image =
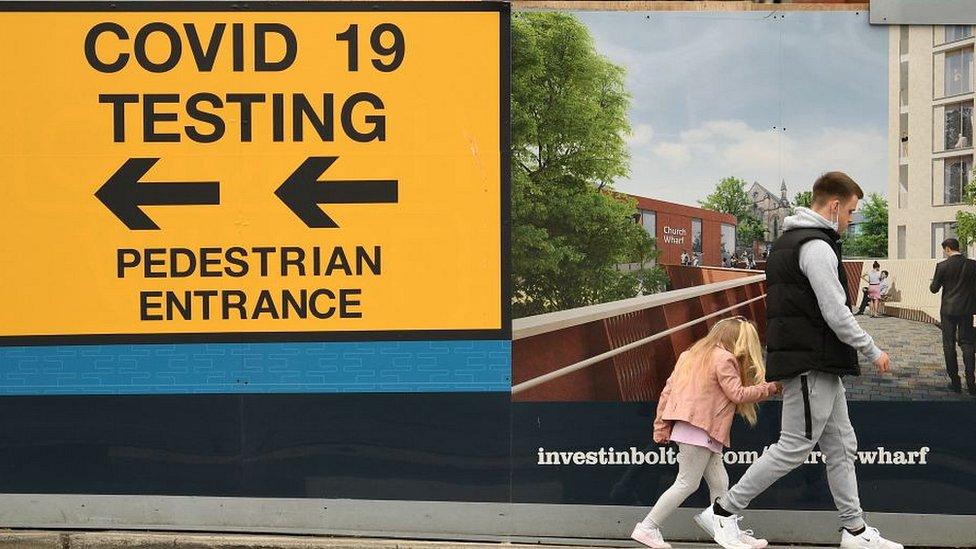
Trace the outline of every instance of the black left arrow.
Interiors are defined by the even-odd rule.
[[[215,205],[220,203],[219,190],[219,182],[139,182],[142,178],[160,158],[130,158],[96,191],[95,196],[131,230],[159,230],[158,225],[140,209],[140,206],[173,205]]]
[[[319,204],[361,204],[398,203],[398,180],[333,180],[319,181],[318,179],[339,157],[330,157],[308,157],[279,187],[275,193],[284,204],[309,228],[338,228],[339,226],[331,217],[323,211]]]

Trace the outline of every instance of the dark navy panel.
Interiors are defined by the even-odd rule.
[[[511,342],[506,340],[441,340],[435,341],[292,342],[284,343],[138,344],[35,346],[0,347],[0,395],[111,394],[249,393],[392,392],[509,391],[510,385]]]
[[[59,396],[53,397],[0,397],[0,492],[22,493],[159,494],[163,495],[202,494],[225,496],[240,495],[242,472],[240,398],[237,394],[182,397],[167,396],[107,397]]]
[[[482,393],[192,395],[0,397],[0,493],[62,493],[160,495],[317,497],[418,500],[509,501],[509,394],[500,392]]]
[[[244,469],[244,491],[250,495],[261,496],[505,502],[509,499],[510,402],[508,393],[462,393],[450,394],[333,395],[325,399],[318,395],[247,396],[244,400],[244,448],[247,458]]]
[[[513,500],[517,502],[637,505],[649,506],[673,483],[678,466],[618,465],[588,466],[538,465],[538,451],[597,451],[602,447],[626,450],[633,446],[645,451],[659,451],[651,436],[655,407],[653,403],[591,403],[513,403]],[[976,514],[976,400],[969,402],[849,402],[851,418],[858,435],[859,450],[914,451],[928,446],[927,465],[857,465],[861,502],[866,511],[919,513]],[[753,502],[752,509],[834,510],[823,463],[804,465],[780,480]],[[761,405],[759,425],[753,430],[737,417],[732,431],[732,450],[760,450],[778,438],[781,403],[773,401]],[[707,494],[705,484],[685,505],[706,506]],[[745,472],[746,465],[726,465],[733,484]]]

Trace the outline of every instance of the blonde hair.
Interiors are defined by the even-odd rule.
[[[720,346],[733,354],[738,363],[742,385],[751,386],[765,382],[765,365],[759,335],[754,323],[740,316],[723,319],[714,325],[706,336],[695,343],[680,357],[675,367],[675,375],[679,377],[694,375],[697,380],[703,380],[709,357],[716,346]],[[757,423],[757,403],[743,403],[736,405],[737,411],[751,426]]]

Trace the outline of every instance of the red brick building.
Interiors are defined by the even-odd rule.
[[[651,236],[655,238],[662,253],[658,261],[663,264],[679,264],[682,251],[686,251],[690,257],[694,251],[702,254],[702,265],[713,266],[721,266],[723,245],[730,254],[735,252],[735,235],[736,219],[732,215],[680,204],[638,196],[629,195],[636,200],[641,223]]]

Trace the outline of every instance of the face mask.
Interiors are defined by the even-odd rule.
[[[840,231],[839,230],[839,212],[834,214],[833,215],[833,216],[829,223],[831,228],[836,232]]]

